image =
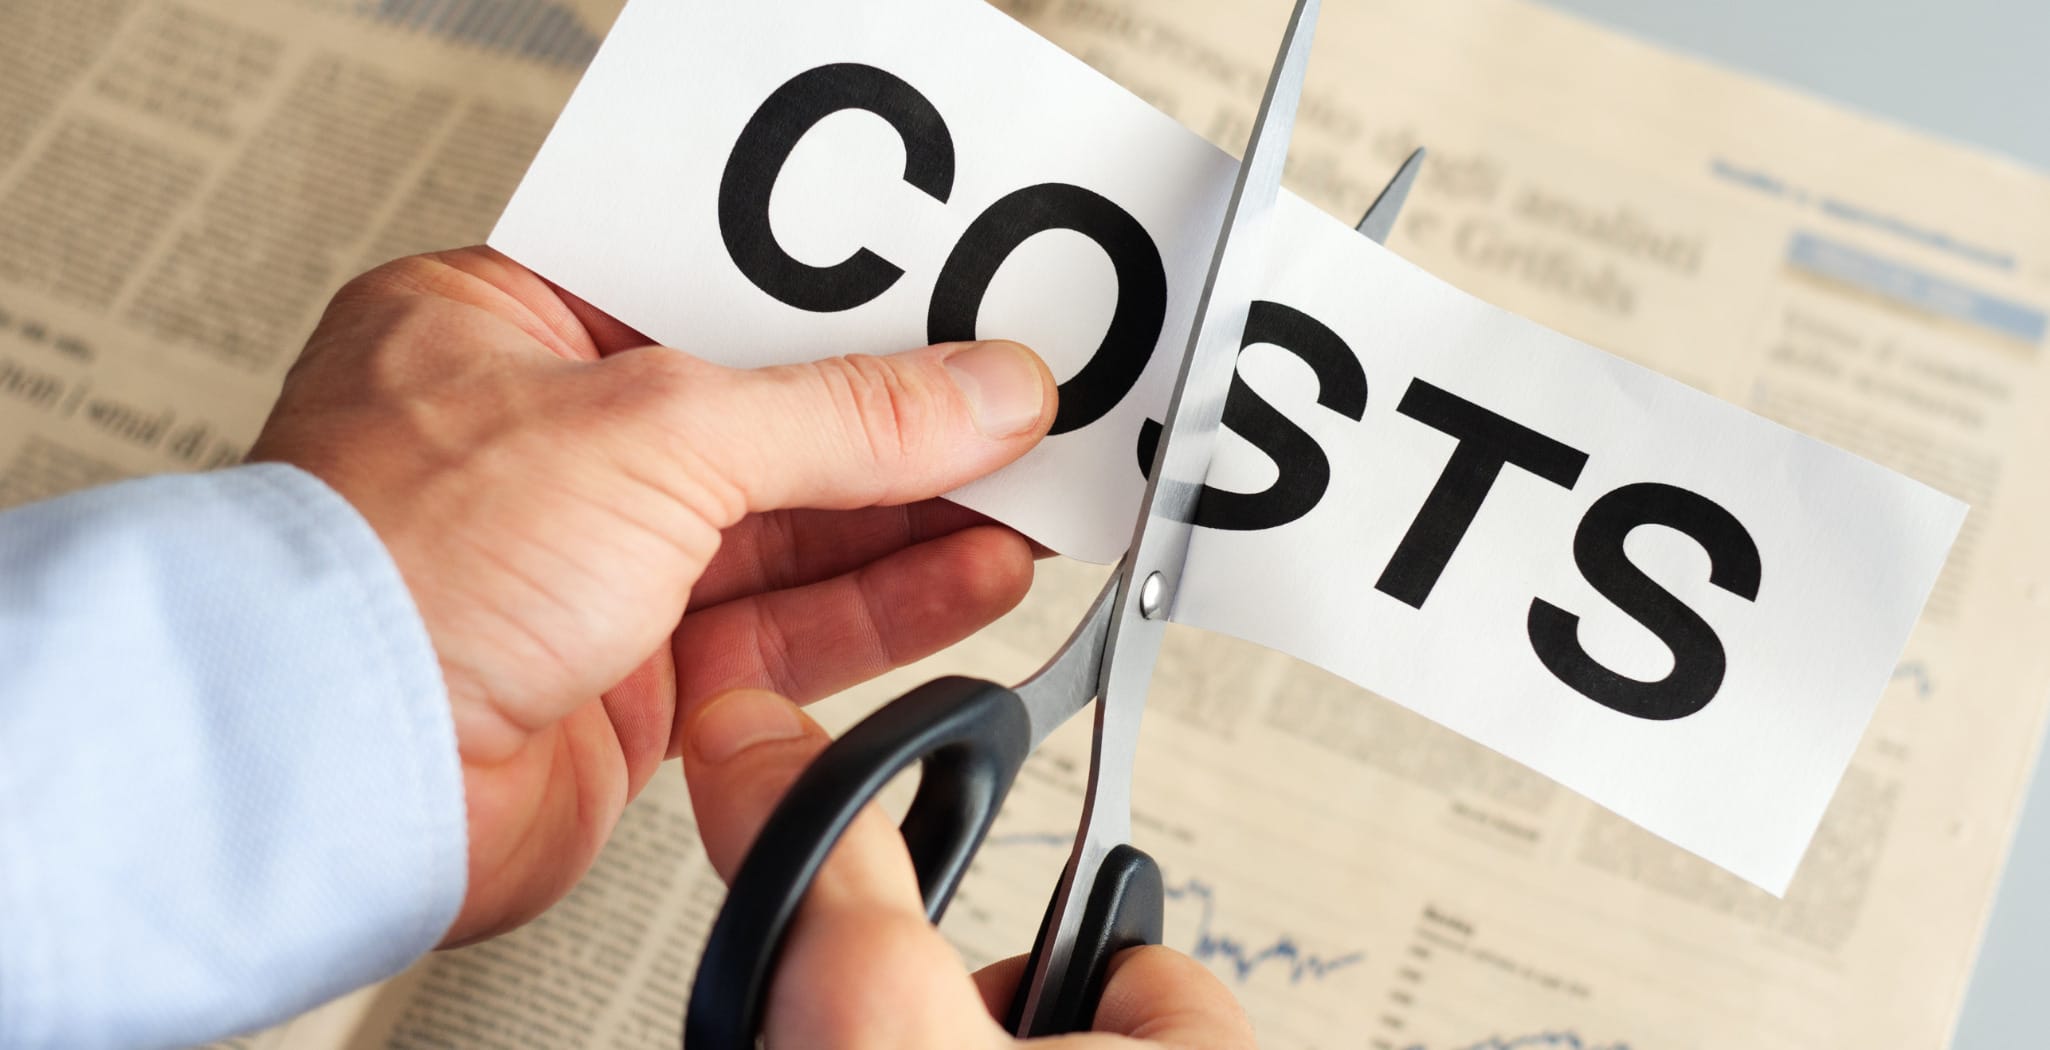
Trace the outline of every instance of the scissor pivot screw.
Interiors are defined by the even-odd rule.
[[[1139,611],[1145,619],[1156,619],[1160,612],[1166,584],[1161,573],[1156,571],[1149,574],[1142,583],[1139,595]]]

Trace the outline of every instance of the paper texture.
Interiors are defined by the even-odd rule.
[[[1964,513],[1956,500],[1490,306],[1433,278],[1296,198],[1287,198],[1254,243],[1245,386],[1210,474],[1211,487],[1173,604],[1174,620],[1262,642],[1321,665],[1516,759],[1776,894],[1784,890],[1893,666]],[[997,12],[957,0],[784,0],[740,7],[630,3],[493,233],[492,245],[657,340],[742,367],[947,338],[933,317],[964,317],[954,336],[1011,334],[990,313],[1094,318],[1090,336],[1045,348],[1065,388],[1056,433],[1019,463],[955,497],[1068,553],[1108,561],[1127,541],[1143,489],[1141,434],[1165,412],[1236,168],[1227,155]]]
[[[1147,717],[1140,765],[1138,839],[1168,870],[1168,941],[1211,965],[1246,1002],[1269,1048],[1935,1048],[1947,1041],[2050,695],[2044,478],[2050,438],[2039,316],[2050,299],[2050,179],[1618,39],[1532,7],[1495,2],[1327,4],[1290,185],[1326,211],[1354,216],[1418,140],[1434,151],[1391,246],[1469,292],[1937,485],[1975,508],[1785,901],[1775,901],[1455,734],[1314,668],[1227,638],[1172,631]],[[0,9],[0,311],[0,500],[14,503],[122,475],[230,460],[252,436],[282,371],[334,283],[382,255],[482,238],[611,15],[606,3],[97,0]],[[430,958],[407,977],[236,1045],[273,1048],[674,1046],[697,943],[720,896],[691,833],[679,777],[665,773],[623,821],[623,835],[569,905],[503,940]],[[1286,0],[1043,0],[1012,13],[1222,146],[1244,142]],[[1035,758],[945,927],[974,963],[1025,950],[1058,872],[1086,766],[1086,726]],[[1053,561],[1023,609],[962,647],[818,708],[835,725],[939,672],[1019,677],[1054,649],[1093,593],[1102,570]],[[245,273],[279,260],[319,268],[319,279],[213,296],[204,312],[276,341],[235,359],[133,307],[168,273]],[[319,59],[367,74],[346,98],[376,100],[367,178],[294,182],[322,166]],[[220,438],[195,460],[167,435],[195,422]],[[219,39],[265,44],[222,81]],[[159,186],[149,160],[169,155],[199,175]],[[403,109],[420,92],[447,105]]]

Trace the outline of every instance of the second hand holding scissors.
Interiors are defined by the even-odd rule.
[[[1087,794],[1073,850],[1046,914],[1006,1025],[1021,1037],[1088,1030],[1117,951],[1161,940],[1163,893],[1159,868],[1131,843],[1131,780],[1141,714],[1178,580],[1186,564],[1197,500],[1209,472],[1280,185],[1318,11],[1318,0],[1298,0],[1230,198],[1128,552],[1070,639],[1043,669],[1013,689],[966,677],[939,678],[882,707],[830,745],[800,775],[765,823],[734,878],[697,970],[686,1017],[684,1044],[697,1050],[754,1047],[784,936],[819,869],[857,813],[913,761],[921,764],[920,783],[901,826],[929,918],[938,922],[1027,756],[1069,717],[1098,699]],[[1417,169],[1412,155],[1358,226],[1377,241],[1384,237]]]

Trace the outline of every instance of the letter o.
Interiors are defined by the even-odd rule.
[[[1135,385],[1147,364],[1163,328],[1167,296],[1166,274],[1158,249],[1143,226],[1115,203],[1089,190],[1063,183],[1046,183],[1023,188],[996,201],[968,226],[939,273],[928,315],[928,340],[937,343],[975,339],[980,306],[1001,265],[1028,239],[1049,230],[1064,229],[1079,233],[1095,242],[1111,260],[1118,279],[1117,305],[1103,339],[1085,366],[1059,388],[1059,407],[1050,434],[1062,434],[1085,427],[1111,411]]]

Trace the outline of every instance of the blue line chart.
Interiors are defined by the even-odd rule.
[[[1365,961],[1365,952],[1355,951],[1329,957],[1305,950],[1293,937],[1284,933],[1268,943],[1256,945],[1215,930],[1216,890],[1200,879],[1191,878],[1181,883],[1163,886],[1168,902],[1191,901],[1199,908],[1194,941],[1187,952],[1199,961],[1223,963],[1237,982],[1243,984],[1270,967],[1286,971],[1290,985],[1319,980]],[[992,833],[984,842],[992,847],[1067,847],[1073,842],[1072,834],[1049,832]]]
[[[1480,1042],[1462,1046],[1457,1050],[1631,1050],[1629,1044],[1622,1042],[1589,1042],[1573,1030],[1556,1030],[1506,1038],[1498,1036],[1488,1038]],[[1429,1050],[1422,1044],[1414,1044],[1405,1050]]]
[[[1218,960],[1228,964],[1235,979],[1243,985],[1268,964],[1277,964],[1285,969],[1291,986],[1307,980],[1321,980],[1333,973],[1363,962],[1365,955],[1360,950],[1329,957],[1306,951],[1285,933],[1264,946],[1252,948],[1238,939],[1213,932],[1215,897],[1213,889],[1199,880],[1191,879],[1181,884],[1164,887],[1168,901],[1194,899],[1200,907],[1196,938],[1189,954],[1203,963]]]
[[[1918,698],[1926,699],[1935,691],[1932,678],[1926,666],[1918,661],[1909,661],[1898,664],[1891,678],[1895,681],[1905,681],[1911,683]]]

